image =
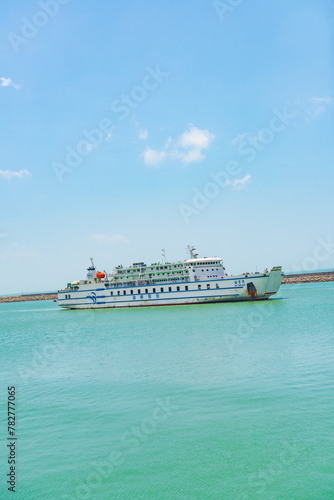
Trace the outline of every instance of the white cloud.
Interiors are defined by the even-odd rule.
[[[131,118],[131,120],[134,124],[137,130],[139,140],[146,140],[148,136],[148,130],[140,127],[140,123],[137,121],[135,116],[133,115]]]
[[[187,152],[188,153],[181,154],[182,161],[187,164],[192,163],[199,162],[206,158],[205,157],[201,151],[202,150],[196,149],[192,149]]]
[[[146,165],[151,166],[156,166],[158,165],[166,159],[166,152],[164,151],[160,151],[154,150],[150,148],[147,148],[142,155],[144,157],[144,161]]]
[[[187,164],[199,162],[206,158],[202,151],[209,148],[215,137],[215,135],[204,129],[199,129],[190,123],[187,128],[176,141],[169,137],[164,146],[163,150],[159,151],[149,148],[142,154],[144,161],[147,165],[158,165],[167,159],[176,160],[180,160],[184,163]]]
[[[21,179],[25,177],[25,176],[29,176],[31,175],[29,171],[25,169],[23,170],[18,171],[4,170],[0,170],[0,176],[4,178],[9,181],[13,178],[17,178]]]
[[[146,140],[148,136],[148,132],[145,128],[145,130],[140,130],[138,134],[138,138],[141,140]]]
[[[10,78],[0,77],[1,84],[0,85],[2,87],[4,87],[13,86],[17,91],[20,87],[20,85],[14,83]]]
[[[317,117],[321,114],[326,110],[326,106],[334,104],[333,103],[333,99],[328,96],[322,97],[318,97],[314,96],[308,100],[309,105],[306,110],[306,114],[308,115],[308,119]]]
[[[189,130],[185,131],[181,136],[179,140],[180,146],[184,148],[193,148],[199,150],[207,149],[210,145],[210,143],[214,140],[215,136],[207,130],[201,130],[191,124],[188,124]]]
[[[332,99],[329,97],[328,96],[321,98],[315,96],[309,100],[314,103],[327,104],[332,104]]]
[[[233,187],[239,189],[245,186],[251,179],[251,175],[249,174],[247,174],[242,178],[231,179],[226,181],[226,185],[232,186]]]
[[[129,241],[124,235],[120,234],[107,235],[103,234],[95,234],[90,237],[90,239],[98,244],[105,245],[111,245],[119,243],[123,243],[125,244],[129,243]]]

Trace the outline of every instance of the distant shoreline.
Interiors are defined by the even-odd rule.
[[[302,274],[292,274],[283,276],[282,281],[282,285],[291,284],[311,283],[324,282],[334,281],[334,271],[328,271],[324,272],[318,272]],[[45,300],[53,300],[57,299],[57,292],[53,292],[49,293],[43,293],[27,294],[11,296],[6,296],[0,297],[0,303],[25,302]]]

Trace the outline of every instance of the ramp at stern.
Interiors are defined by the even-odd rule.
[[[281,284],[282,278],[282,268],[283,267],[279,266],[277,267],[273,267],[270,272],[269,274],[265,292],[265,295],[271,295],[277,293],[278,290]]]

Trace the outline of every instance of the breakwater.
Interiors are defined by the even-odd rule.
[[[25,294],[21,295],[11,296],[0,297],[0,303],[21,302],[35,301],[42,300],[52,300],[57,299],[57,294],[56,292],[54,293],[47,293]]]
[[[289,284],[310,283],[323,282],[334,281],[334,271],[329,271],[327,272],[318,272],[302,274],[291,274],[283,276],[282,284]]]

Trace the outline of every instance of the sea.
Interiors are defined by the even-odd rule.
[[[20,500],[74,500],[229,499],[233,500],[264,499],[334,499],[334,282],[281,286],[278,294],[268,301],[259,302],[81,311],[61,310],[56,302],[44,301],[0,304],[0,498]],[[8,422],[8,397],[11,414]]]

